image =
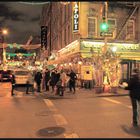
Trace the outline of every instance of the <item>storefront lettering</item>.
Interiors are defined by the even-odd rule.
[[[117,47],[117,51],[119,52],[123,51],[121,52],[128,51],[134,51],[132,52],[136,51],[134,52],[139,51],[140,51],[140,45],[138,44],[133,44],[119,43],[108,43],[108,47],[113,48],[111,47],[116,46]],[[88,49],[92,47],[94,49],[92,50],[97,50],[101,48],[103,45],[103,44],[101,41],[100,43],[98,42],[99,43],[95,42],[83,41],[81,44],[81,49],[84,50],[90,50]]]
[[[79,29],[79,2],[75,2],[74,4],[73,11],[73,31],[74,33],[78,31]]]
[[[130,45],[132,46],[126,45],[124,45],[120,48],[123,50],[138,50],[139,48],[139,46],[135,45]]]

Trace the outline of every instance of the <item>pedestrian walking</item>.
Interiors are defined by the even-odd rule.
[[[54,94],[58,95],[59,93],[59,89],[62,83],[62,81],[60,79],[60,72],[56,70],[56,85],[55,83],[56,89],[56,93]]]
[[[34,79],[36,83],[37,87],[37,92],[41,92],[41,86],[42,74],[39,70],[35,75],[35,78]]]
[[[56,93],[57,94],[61,96],[65,95],[64,94],[66,84],[67,76],[65,72],[63,71],[65,70],[61,70],[60,74],[59,79],[56,84],[57,88]]]
[[[140,110],[140,84],[139,73],[138,69],[134,69],[133,72],[133,73],[129,81],[128,82],[128,86],[124,89],[130,90],[130,91],[129,93],[132,106],[132,114],[133,112],[132,119],[132,123],[134,127],[137,127],[138,125],[138,121],[139,117],[138,119],[138,114]]]
[[[52,92],[53,94],[54,90],[56,83],[56,74],[54,68],[51,73],[50,82],[49,83],[52,88]]]
[[[69,89],[71,93],[73,88],[73,93],[77,92],[76,91],[75,86],[77,78],[77,77],[76,73],[72,70],[71,70],[70,74],[66,74],[70,77],[69,82]]]
[[[42,91],[46,90],[45,75],[46,71],[47,70],[43,69],[42,74],[42,78],[41,89]]]
[[[28,75],[27,86],[26,90],[26,94],[29,94],[29,90],[30,88],[33,94],[34,92],[34,78],[32,73],[30,72]]]
[[[15,95],[14,92],[14,91],[16,84],[14,72],[11,72],[11,81],[12,87],[11,92],[11,96]]]
[[[55,75],[56,73],[55,79],[55,83],[56,81],[55,86],[58,81],[59,81],[60,77],[60,72],[57,70],[55,70]]]
[[[45,76],[45,83],[46,91],[49,91],[49,81],[51,77],[50,76],[50,70],[48,69],[46,69]]]

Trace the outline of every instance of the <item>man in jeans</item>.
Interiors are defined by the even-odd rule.
[[[132,106],[133,116],[132,118],[133,122],[132,122],[134,127],[137,127],[138,125],[138,114],[140,110],[140,84],[139,77],[139,73],[138,69],[134,69],[133,72],[133,74],[128,83],[128,87],[127,87],[124,89],[130,90],[130,97]]]

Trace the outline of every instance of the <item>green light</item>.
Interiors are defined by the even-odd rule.
[[[104,22],[105,23],[101,23],[100,27],[101,31],[107,31],[108,29],[108,24]]]

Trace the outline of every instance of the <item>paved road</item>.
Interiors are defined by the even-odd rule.
[[[1,84],[0,87],[0,137],[9,138],[45,138],[107,138],[140,138],[140,128],[134,129],[131,125],[131,107],[130,102],[128,96],[97,96],[93,91],[82,89],[77,90],[77,94],[66,93],[64,97],[57,96],[52,93],[45,93],[41,94],[35,93],[35,95],[26,95],[21,92],[17,91],[16,93],[17,95],[13,97],[10,96],[10,90],[6,84]]]

